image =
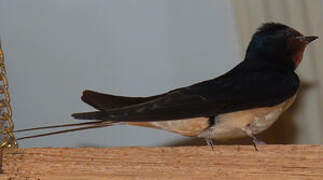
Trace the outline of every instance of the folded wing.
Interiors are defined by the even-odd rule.
[[[182,119],[198,117],[205,117],[214,116],[218,114],[253,108],[274,106],[293,96],[297,91],[299,84],[298,76],[294,73],[284,74],[280,72],[271,71],[266,73],[259,71],[244,72],[238,71],[233,71],[217,78],[190,86],[174,90],[164,94],[145,98],[132,98],[109,95],[95,94],[88,95],[89,90],[85,92],[82,98],[83,100],[99,110],[94,112],[76,113],[71,116],[77,119],[91,119],[115,121],[133,121],[137,122],[144,121],[160,121]]]

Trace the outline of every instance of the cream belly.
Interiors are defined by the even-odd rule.
[[[161,129],[173,132],[186,136],[197,136],[203,138],[223,140],[224,139],[229,139],[243,137],[252,134],[254,135],[260,133],[270,127],[279,117],[282,113],[292,105],[295,100],[296,96],[295,95],[284,102],[278,105],[270,107],[252,109],[222,114],[215,117],[215,124],[209,128],[209,118],[205,117],[193,118],[189,119],[177,120],[164,121],[154,122],[128,122],[125,124],[134,125],[154,128]]]
[[[165,130],[176,133],[186,136],[197,136],[203,131],[209,127],[209,118],[203,117],[199,117],[201,118],[195,118],[179,120],[162,121],[152,122],[128,122],[125,124],[140,126],[153,128]]]
[[[236,138],[258,134],[269,128],[279,117],[282,113],[292,105],[295,100],[296,96],[296,95],[290,98],[284,102],[278,105],[270,107],[252,109],[223,114],[216,117],[214,126],[213,126],[202,132],[198,135],[199,137],[215,139],[219,139],[219,140]]]

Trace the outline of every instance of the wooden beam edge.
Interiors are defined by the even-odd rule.
[[[252,145],[220,145],[215,147],[213,152],[209,147],[197,146],[169,147],[123,147],[101,148],[37,148],[15,149],[5,149],[3,152],[2,168],[3,172],[0,176],[0,179],[77,179],[215,179],[319,179],[323,179],[323,145],[264,145],[258,146],[259,151],[255,151]]]

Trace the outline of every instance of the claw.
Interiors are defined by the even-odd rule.
[[[254,135],[252,136],[253,140],[252,141],[256,152],[257,150],[258,152],[257,145],[262,145],[266,144],[264,141],[258,140]]]
[[[213,149],[214,145],[213,140],[209,138],[205,138],[205,140],[208,146],[211,147],[211,150],[214,151],[214,147]]]

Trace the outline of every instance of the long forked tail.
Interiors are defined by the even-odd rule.
[[[88,90],[84,91],[81,99],[86,103],[97,109],[102,111],[87,112],[77,113],[71,114],[75,119],[90,120],[95,120],[95,121],[80,123],[70,124],[66,124],[40,127],[16,130],[13,132],[17,133],[40,130],[48,129],[61,128],[71,127],[73,128],[63,130],[53,131],[46,133],[42,133],[34,135],[21,137],[16,139],[19,140],[33,138],[52,135],[65,133],[83,130],[95,128],[100,128],[120,124],[119,122],[114,120],[106,117],[112,117],[102,110],[109,110],[123,107],[141,103],[158,98],[163,95],[159,95],[147,97],[126,97],[100,93]]]
[[[16,138],[16,140],[20,140],[34,138],[59,134],[71,132],[85,130],[87,129],[100,128],[115,125],[118,123],[110,121],[104,121],[100,120],[98,121],[87,122],[81,123],[67,124],[55,125],[51,126],[47,126],[32,128],[16,130],[15,129],[14,133],[18,133],[23,132],[40,130],[49,129],[63,128],[68,127],[73,127],[69,129],[68,129],[53,131],[47,133],[43,133],[27,136]]]
[[[112,117],[105,112],[103,110],[120,108],[149,101],[157,98],[163,95],[152,96],[148,97],[126,97],[100,93],[88,90],[84,91],[81,99],[86,103],[97,109],[103,111],[98,111],[77,113],[71,114],[75,119],[90,120],[96,120],[94,121],[81,123],[57,125],[32,128],[16,130],[15,129],[14,133],[19,133],[23,132],[41,130],[48,129],[72,127],[73,128],[68,129],[53,131],[47,133],[43,133],[17,138],[19,140],[39,137],[65,133],[83,130],[95,128],[99,128],[104,127],[120,124],[118,121],[112,120],[106,117]]]

